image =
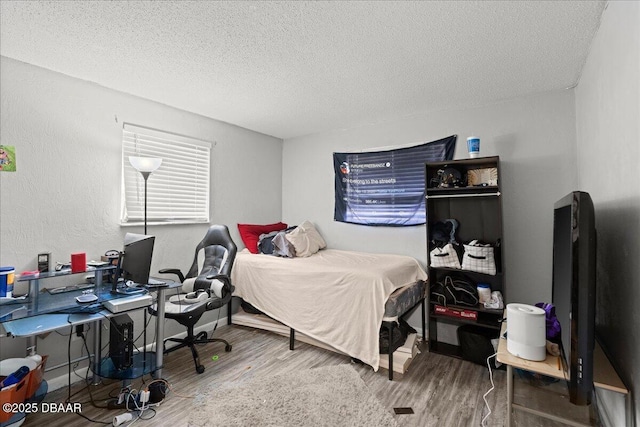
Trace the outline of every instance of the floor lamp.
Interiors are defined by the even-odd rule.
[[[144,179],[144,234],[147,235],[147,181],[150,174],[159,168],[162,162],[162,158],[141,157],[133,156],[129,156],[129,162],[137,171],[141,173]]]

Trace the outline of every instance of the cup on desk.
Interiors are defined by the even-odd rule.
[[[86,271],[86,253],[73,253],[75,254],[71,254],[71,269],[72,273],[77,273]]]
[[[15,270],[14,267],[0,267],[0,297],[4,297],[11,298],[13,290],[15,274]]]

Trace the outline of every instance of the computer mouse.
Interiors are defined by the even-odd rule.
[[[82,303],[88,303],[93,302],[98,300],[98,298],[95,294],[89,293],[88,294],[84,294],[76,297],[77,302]]]

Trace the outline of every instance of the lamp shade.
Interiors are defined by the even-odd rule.
[[[150,173],[158,169],[162,163],[162,159],[160,158],[145,157],[129,156],[129,161],[136,170],[140,172],[146,172]]]

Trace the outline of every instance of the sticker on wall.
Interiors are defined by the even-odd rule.
[[[15,146],[0,145],[0,172],[16,172],[16,163]]]

